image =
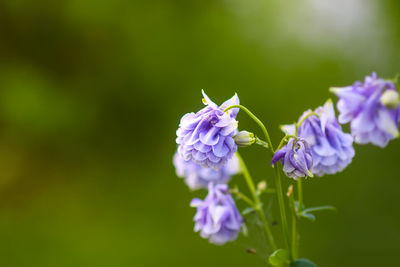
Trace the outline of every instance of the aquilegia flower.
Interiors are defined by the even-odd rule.
[[[176,169],[176,173],[179,177],[184,178],[186,183],[190,189],[195,190],[202,188],[208,188],[208,184],[212,182],[216,184],[224,184],[228,183],[231,178],[231,176],[237,174],[239,171],[239,163],[238,159],[235,155],[224,165],[218,170],[203,167],[196,163],[191,161],[185,161],[177,152],[172,159]]]
[[[218,170],[231,158],[236,151],[237,147],[232,136],[237,132],[238,123],[235,119],[239,110],[238,108],[231,109],[224,113],[224,109],[230,106],[239,104],[239,99],[236,94],[230,99],[225,102],[220,106],[218,106],[210,100],[206,94],[202,91],[204,97],[203,101],[206,106],[196,113],[188,113],[182,117],[177,134],[178,152],[185,161],[190,160],[203,166]]]
[[[292,137],[287,144],[282,148],[280,150],[276,151],[272,159],[271,164],[274,165],[280,160],[283,165],[283,170],[287,176],[292,178],[296,180],[300,177],[308,176],[313,177],[312,172],[313,160],[310,147],[304,138],[297,141]]]
[[[323,107],[319,107],[314,111],[319,117],[314,115],[310,116],[311,110],[306,111],[299,119],[299,123],[307,116],[308,116],[300,126],[298,130],[298,137],[305,139],[310,146],[312,152],[313,162],[313,166],[312,173],[318,176],[322,176],[325,174],[333,174],[342,171],[346,166],[350,164],[354,156],[353,139],[351,135],[343,132],[341,127],[336,118],[332,101],[328,100]],[[295,125],[288,125],[283,127],[283,130],[288,134],[294,135]]]
[[[201,237],[209,239],[210,242],[216,244],[221,245],[229,241],[232,241],[236,239],[243,223],[243,220],[229,192],[229,189],[227,185],[215,185],[211,182],[209,185],[209,192],[204,201],[196,198],[191,201],[191,206],[197,208],[197,212],[194,218],[195,224],[194,230],[197,232],[200,231]]]
[[[340,113],[338,119],[341,124],[351,123],[351,133],[355,138],[355,142],[361,144],[371,143],[384,148],[392,138],[393,139],[399,135],[398,127],[399,115],[399,111],[400,107],[397,98],[397,103],[391,100],[397,93],[394,83],[377,77],[376,72],[371,75],[366,77],[364,83],[357,82],[350,86],[339,88],[333,88],[330,90],[339,97],[337,107]]]

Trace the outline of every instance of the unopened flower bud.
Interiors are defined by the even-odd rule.
[[[262,181],[258,183],[257,188],[260,192],[262,192],[266,190],[267,188],[267,183],[264,181]]]
[[[253,133],[246,131],[242,131],[240,132],[234,136],[234,140],[237,145],[241,147],[244,147],[252,145],[256,140],[256,139]]]
[[[293,193],[293,185],[291,184],[288,189],[287,196],[287,197],[291,197]]]
[[[386,107],[390,109],[395,109],[399,106],[400,100],[400,98],[398,92],[394,90],[386,90],[382,95],[380,99],[380,102]]]

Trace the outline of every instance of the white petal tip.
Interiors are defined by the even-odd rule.
[[[336,93],[342,89],[343,88],[337,87],[330,87],[329,90],[330,92],[335,94]]]

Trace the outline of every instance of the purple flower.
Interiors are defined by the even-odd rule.
[[[210,168],[205,168],[194,162],[190,161],[186,161],[176,152],[173,158],[173,162],[175,166],[177,175],[182,178],[184,178],[186,183],[190,189],[195,190],[202,188],[208,188],[208,183],[213,182],[216,184],[226,184],[230,180],[232,175],[239,173],[239,162],[237,157],[235,156],[231,159],[223,166],[218,171]]]
[[[355,142],[361,144],[371,143],[384,148],[390,140],[398,136],[398,130],[399,112],[400,108],[398,102],[396,105],[387,101],[386,97],[397,93],[394,83],[377,77],[376,72],[371,75],[366,77],[364,83],[357,82],[350,86],[339,88],[332,88],[331,91],[339,97],[337,107],[340,113],[338,119],[341,124],[351,123],[351,133],[355,138]]]
[[[236,151],[237,147],[232,136],[237,132],[238,123],[235,118],[239,110],[238,108],[231,109],[227,112],[224,112],[224,109],[230,106],[239,104],[239,100],[236,94],[231,98],[220,106],[218,106],[210,100],[206,94],[202,91],[204,98],[203,103],[207,106],[196,113],[188,113],[182,117],[177,134],[178,152],[182,157],[186,161],[190,160],[204,167],[212,168],[218,170],[231,158]]]
[[[229,189],[227,185],[215,185],[212,183],[209,184],[209,192],[204,201],[199,199],[193,199],[190,206],[198,208],[194,218],[195,224],[194,232],[200,231],[201,237],[209,239],[210,242],[216,244],[221,245],[229,241],[232,241],[236,239],[243,223],[243,220],[229,192]]]
[[[311,177],[313,176],[311,171],[313,163],[313,160],[310,148],[308,144],[304,139],[300,139],[297,141],[292,137],[287,144],[282,148],[280,150],[276,151],[272,159],[271,164],[274,165],[279,161],[281,161],[283,165],[283,170],[287,176],[292,178],[296,180],[300,177],[310,176]]]
[[[351,135],[344,133],[335,116],[335,112],[333,106],[332,101],[328,100],[323,107],[319,107],[314,111],[319,117],[314,115],[310,116],[311,110],[306,111],[299,119],[299,122],[309,115],[300,126],[298,130],[298,137],[306,140],[310,147],[312,152],[313,162],[313,175],[322,176],[325,174],[333,174],[342,171],[346,166],[350,164],[355,153],[352,145],[353,139]],[[284,126],[283,129],[286,133],[294,135],[294,125],[287,126]]]

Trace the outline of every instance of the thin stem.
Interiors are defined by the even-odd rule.
[[[256,188],[249,172],[245,163],[242,158],[238,152],[236,152],[237,157],[238,157],[242,173],[248,185],[250,191],[253,197],[254,207],[254,208],[257,212],[259,215],[265,231],[269,242],[273,251],[277,249],[269,224],[266,218],[263,210],[261,204],[259,197],[257,194]]]
[[[295,213],[296,212],[292,212],[292,259],[293,261],[297,259],[298,258],[298,254],[299,244],[297,230],[297,217]]]
[[[303,196],[302,183],[302,179],[300,176],[297,183],[298,191],[298,212],[302,212],[303,210]]]
[[[295,138],[297,141],[298,139],[296,136],[292,135],[285,135],[280,142],[279,146],[276,148],[276,152],[277,151],[282,148],[282,145],[283,147],[285,141],[290,138]]]
[[[248,109],[244,106],[240,105],[233,105],[228,107],[223,111],[225,112],[233,108],[239,108],[246,112],[260,127],[262,130],[269,146],[271,153],[274,154],[274,151],[272,143],[268,132],[266,128],[262,122]]]
[[[288,227],[286,213],[285,205],[282,188],[280,173],[279,169],[280,167],[278,162],[278,166],[275,167],[275,182],[276,190],[278,198],[278,202],[280,210],[281,220],[284,239],[285,244],[288,249],[289,252],[290,250],[289,232]]]
[[[295,203],[293,191],[289,197],[291,207],[292,215],[292,260],[296,260],[298,257],[299,242],[298,238],[299,238],[297,231],[297,217]]]
[[[280,209],[283,233],[286,246],[291,255],[290,245],[289,232],[286,213],[285,205],[282,191],[282,187],[279,169],[279,167],[275,168],[276,174],[275,176],[276,190],[278,197],[278,201]],[[275,251],[276,247],[269,226],[267,222],[263,211],[260,206],[260,202],[253,183],[246,167],[243,161],[239,155],[239,160],[241,164],[243,173],[249,186],[251,192],[252,192],[256,208],[262,221],[269,240],[271,244],[271,246]],[[241,105],[232,105],[224,110],[225,112],[233,108],[239,108],[246,112],[260,127],[264,134],[270,150],[271,154],[274,155],[275,151],[268,132],[264,124],[249,110],[245,107]]]
[[[241,199],[247,203],[251,206],[254,207],[255,203],[254,205],[254,202],[245,195],[242,193],[236,190],[231,190],[231,193],[237,196]]]
[[[263,147],[268,149],[268,143],[262,140],[257,137],[254,138],[256,139],[255,143],[259,145],[263,146]]]

